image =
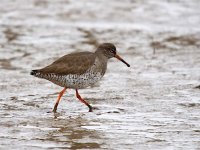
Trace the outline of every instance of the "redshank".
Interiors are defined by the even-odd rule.
[[[46,79],[64,88],[59,94],[56,102],[54,106],[53,112],[56,112],[57,110],[58,105],[66,89],[75,89],[76,91],[76,97],[83,103],[89,107],[89,112],[92,112],[92,106],[81,97],[78,92],[79,89],[83,89],[94,84],[102,78],[105,73],[106,72],[108,59],[114,57],[126,64],[129,68],[131,66],[121,58],[116,52],[116,48],[113,44],[109,43],[104,43],[100,45],[99,45],[95,52],[94,53],[90,52],[84,52],[72,53],[64,56],[60,58],[51,64],[41,69],[36,70],[32,70],[30,74],[37,77]]]

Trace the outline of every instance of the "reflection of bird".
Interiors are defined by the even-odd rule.
[[[116,48],[113,44],[109,43],[102,43],[97,49],[94,53],[90,52],[86,52],[72,53],[64,56],[60,58],[48,66],[41,69],[31,71],[31,75],[33,75],[37,77],[46,79],[60,86],[64,87],[64,89],[60,92],[57,100],[54,107],[53,112],[56,112],[57,108],[57,107],[62,96],[66,90],[68,88],[77,90],[76,91],[76,97],[82,102],[89,107],[89,112],[93,111],[92,110],[92,107],[83,99],[81,97],[78,92],[78,89],[82,89],[87,87],[95,83],[101,79],[105,73],[106,72],[108,59],[114,57],[118,59],[124,63],[129,67],[131,66],[123,60],[120,56],[116,54]]]

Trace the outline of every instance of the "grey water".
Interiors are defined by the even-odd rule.
[[[143,0],[126,0],[122,1],[108,0],[94,1],[84,0],[80,1],[64,0],[51,1],[47,0],[1,0],[0,9],[0,135],[0,149],[86,149],[107,149],[111,150],[156,149],[162,150],[181,149],[200,149],[200,89],[196,88],[200,83],[200,6],[200,0],[166,0],[162,1],[156,0],[147,1]],[[91,88],[80,90],[81,96],[96,108],[92,113],[87,112],[88,108],[77,100],[74,90],[67,90],[61,101],[56,114],[50,112],[53,108],[58,95],[62,88],[55,85],[50,82],[30,76],[30,71],[47,65],[63,55],[73,52],[84,51],[94,51],[97,45],[104,42],[111,42],[115,44],[119,54],[131,65],[130,69],[116,59],[110,60],[106,74],[101,81]]]

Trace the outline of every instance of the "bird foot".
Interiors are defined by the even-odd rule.
[[[57,109],[54,108],[52,112],[55,113],[57,112]]]
[[[89,112],[93,112],[93,106],[92,108],[89,104],[88,108],[89,106]]]

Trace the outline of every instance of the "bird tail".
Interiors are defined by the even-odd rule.
[[[30,73],[30,75],[37,76],[38,72],[38,70],[32,70]]]

